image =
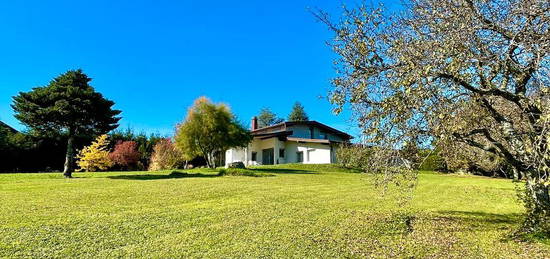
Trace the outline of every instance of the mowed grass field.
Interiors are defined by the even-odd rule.
[[[409,225],[405,224],[401,211],[389,196],[382,197],[365,174],[349,172],[334,166],[310,166],[288,165],[256,168],[259,177],[243,176],[218,176],[216,172],[208,170],[141,172],[78,173],[75,179],[63,179],[61,173],[25,174],[0,174],[0,257],[24,257],[47,258],[71,257],[86,258],[134,257],[172,258],[176,257],[239,258],[273,257],[314,258],[413,257],[418,258],[550,258],[550,245],[543,240],[526,242],[508,239],[508,235],[521,221],[522,208],[516,197],[514,184],[507,180],[468,176],[448,175],[425,172],[421,174],[411,205],[413,217]]]

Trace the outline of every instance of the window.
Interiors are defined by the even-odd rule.
[[[297,152],[297,161],[298,163],[302,163],[303,161],[303,152],[301,151],[299,152]]]
[[[279,149],[279,157],[284,158],[285,156],[285,149]]]
[[[310,138],[313,139],[314,139],[314,128],[312,127],[309,128],[310,134]]]
[[[308,162],[312,161],[311,160],[312,155],[315,150],[316,149],[312,149],[307,151],[306,161]]]
[[[257,161],[257,152],[252,152],[252,156],[251,160],[253,161]]]
[[[322,139],[328,139],[328,134],[326,132],[322,131],[321,131],[319,135],[319,138]]]

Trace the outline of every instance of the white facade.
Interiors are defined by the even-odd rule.
[[[335,157],[336,145],[315,143],[301,143],[293,141],[280,141],[275,138],[264,140],[255,140],[246,148],[241,148],[231,149],[226,151],[226,165],[233,162],[242,162],[247,166],[251,165],[274,164],[296,163],[313,164],[326,164],[335,162]],[[264,155],[272,156],[272,159],[265,158]]]
[[[285,127],[270,128],[266,128],[253,131],[254,139],[246,148],[238,148],[227,150],[225,156],[226,167],[229,163],[238,162],[243,162],[246,166],[268,164],[302,163],[307,164],[327,164],[336,162],[336,150],[340,143],[350,140],[319,128],[309,125],[294,125],[290,126],[282,125]]]

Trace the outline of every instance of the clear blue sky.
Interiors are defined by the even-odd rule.
[[[330,86],[329,79],[334,76],[332,64],[333,54],[324,42],[332,37],[331,33],[309,13],[308,7],[317,7],[335,14],[340,14],[341,1],[288,0],[280,1],[151,1],[130,0],[118,1],[93,0],[85,1],[21,1],[0,2],[0,119],[18,129],[24,129],[14,117],[11,107],[12,97],[21,91],[29,91],[32,87],[45,85],[54,77],[70,69],[82,68],[93,80],[91,84],[108,98],[116,102],[116,108],[123,111],[122,128],[131,127],[138,131],[155,132],[168,135],[173,132],[174,125],[183,119],[190,104],[199,96],[209,96],[213,101],[228,103],[240,120],[248,125],[250,119],[265,105],[284,118],[295,101],[300,101],[311,118],[356,135],[356,131],[349,121],[349,112],[336,116],[331,113],[331,106],[325,97]],[[398,4],[387,1],[386,6],[393,8]],[[345,1],[349,5],[355,1]]]

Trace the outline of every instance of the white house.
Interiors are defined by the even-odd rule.
[[[231,163],[236,162],[243,162],[246,166],[251,165],[265,165],[291,163],[323,164],[336,162],[336,150],[340,144],[349,142],[352,137],[348,134],[318,122],[314,121],[298,121],[284,122],[274,125],[262,128],[257,128],[257,117],[252,118],[251,132],[253,136],[253,141],[245,148],[235,148],[226,151],[225,158],[226,166]]]

